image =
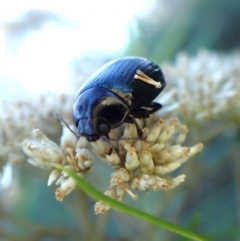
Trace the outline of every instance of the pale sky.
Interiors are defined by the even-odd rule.
[[[34,92],[57,87],[64,88],[72,74],[70,63],[73,59],[80,56],[89,51],[95,50],[112,54],[119,55],[124,48],[128,38],[128,29],[130,25],[134,27],[134,18],[147,12],[151,7],[151,0],[121,0],[117,1],[107,0],[84,0],[86,1],[76,0],[61,1],[53,0],[43,0],[39,1],[25,0],[17,1],[13,0],[0,2],[0,23],[14,22],[26,12],[32,9],[48,10],[58,14],[68,21],[74,27],[63,26],[54,22],[50,22],[38,31],[33,31],[25,37],[14,51],[10,48],[7,42],[6,34],[0,27],[0,84],[2,81],[4,92],[11,80],[11,89],[14,93],[12,85],[15,86],[15,81],[22,83],[27,90]]]

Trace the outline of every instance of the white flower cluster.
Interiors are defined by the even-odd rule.
[[[143,121],[139,121],[139,124],[142,128],[144,135],[144,141],[137,138],[137,134],[135,126],[130,124],[114,129],[110,133],[110,141],[100,139],[96,142],[91,143],[94,152],[98,155],[101,160],[110,165],[116,170],[112,173],[109,187],[105,194],[117,200],[121,201],[125,193],[128,193],[135,201],[138,197],[132,193],[132,189],[143,191],[157,191],[162,189],[167,191],[174,188],[184,181],[186,175],[181,175],[174,178],[162,176],[175,170],[191,157],[202,150],[203,144],[198,144],[192,147],[185,147],[180,145],[186,140],[187,128],[179,123],[177,119],[172,119],[168,122],[163,119],[156,121],[152,119],[147,124],[148,128],[144,127]],[[56,191],[56,198],[60,201],[75,188],[76,184],[74,180],[65,172],[61,172],[55,168],[56,164],[60,164],[69,169],[75,171],[78,175],[83,176],[93,167],[93,155],[90,150],[90,144],[82,137],[77,141],[74,135],[64,126],[62,137],[59,146],[46,137],[39,129],[35,129],[32,134],[33,138],[24,140],[22,144],[24,152],[29,158],[29,162],[42,168],[48,168],[52,169],[48,182],[50,186],[54,181],[60,186]],[[102,213],[111,208],[103,202],[97,202],[95,206],[95,214]]]
[[[33,130],[31,139],[25,139],[22,144],[23,150],[25,154],[29,157],[28,161],[32,164],[41,168],[52,169],[48,181],[48,186],[50,186],[55,180],[57,185],[61,185],[56,191],[56,199],[60,201],[74,189],[76,185],[75,181],[65,172],[61,172],[56,168],[57,164],[60,164],[66,168],[75,171],[78,175],[83,176],[93,165],[93,156],[91,152],[84,147],[89,143],[83,138],[81,138],[77,141],[75,137],[69,131],[65,126],[64,128],[62,137],[60,143],[60,147],[55,143],[49,139],[38,129]]]
[[[174,171],[190,158],[203,149],[203,145],[200,143],[191,147],[185,147],[181,145],[185,140],[187,132],[187,127],[180,124],[177,119],[172,119],[168,122],[163,119],[157,121],[151,120],[147,127],[143,126],[143,120],[138,123],[143,127],[143,132],[145,137],[145,141],[134,138],[137,135],[135,126],[127,123],[122,134],[118,129],[113,129],[110,133],[110,137],[115,139],[119,138],[119,141],[104,142],[102,139],[92,144],[94,149],[100,156],[102,160],[118,170],[112,173],[109,188],[104,194],[117,200],[121,201],[125,193],[128,193],[135,201],[138,197],[132,193],[131,189],[146,191],[152,190],[154,191],[163,190],[167,191],[173,189],[185,180],[185,175],[180,175],[174,178],[166,177],[164,175]],[[95,213],[97,214],[102,213],[110,209],[110,206],[100,201],[95,204]]]
[[[240,51],[227,54],[215,53],[202,50],[194,57],[190,57],[185,54],[179,54],[176,59],[174,64],[166,64],[163,68],[165,74],[168,81],[167,92],[165,96],[161,96],[161,102],[164,106],[163,112],[173,114],[177,116],[181,116],[184,120],[188,119],[192,120],[203,121],[210,119],[226,118],[226,111],[228,114],[228,120],[233,119],[237,116],[239,117],[240,99]]]
[[[53,138],[59,138],[61,130],[61,126],[58,120],[54,115],[55,112],[64,112],[64,116],[68,118],[71,114],[72,98],[60,93],[47,93],[40,95],[29,94],[20,98],[12,102],[0,102],[0,145],[1,149],[0,156],[0,167],[7,162],[14,164],[23,162],[26,158],[22,151],[21,144],[22,140],[28,137],[33,129],[40,128],[45,133]]]

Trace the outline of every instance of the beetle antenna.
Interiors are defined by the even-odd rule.
[[[55,114],[66,127],[72,132],[77,139],[79,139],[80,135],[76,134],[70,127],[60,114],[56,113]]]

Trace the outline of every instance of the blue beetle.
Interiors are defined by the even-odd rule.
[[[132,123],[136,126],[138,137],[142,137],[142,132],[135,119],[136,118],[147,118],[152,113],[163,107],[158,103],[152,102],[164,88],[166,84],[162,71],[156,64],[146,58],[138,57],[125,57],[110,62],[104,65],[83,84],[77,92],[75,101],[73,107],[73,120],[80,136],[84,136],[89,142],[97,141],[102,136],[109,138],[108,133],[109,135],[110,130],[119,126],[123,123]]]

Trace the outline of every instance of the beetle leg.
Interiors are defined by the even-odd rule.
[[[147,105],[142,108],[136,109],[131,109],[131,112],[130,112],[133,117],[138,118],[148,118],[150,114],[154,113],[155,112],[163,106],[160,103],[152,102],[151,103]]]
[[[150,109],[148,109],[149,114],[151,114],[162,108],[162,105],[160,103],[152,102],[144,107],[148,108],[152,108]]]
[[[136,121],[132,116],[128,116],[126,120],[124,121],[127,123],[134,124],[137,130],[138,136],[139,137],[141,138],[143,135],[143,133],[140,127]]]
[[[134,76],[135,79],[138,79],[144,82],[152,85],[156,87],[157,88],[161,88],[162,86],[162,84],[161,83],[154,80],[147,75],[145,73],[138,69],[136,72],[136,74]]]
[[[149,117],[149,110],[144,108],[139,108],[141,109],[132,109],[130,113],[131,113],[131,115],[135,118],[140,118],[144,119]]]

